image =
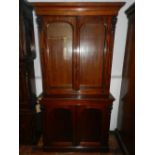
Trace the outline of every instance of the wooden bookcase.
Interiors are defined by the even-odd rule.
[[[36,12],[40,37],[40,49],[43,84],[43,93],[40,102],[44,107],[44,125],[43,140],[45,149],[56,150],[60,151],[65,150],[108,150],[108,136],[110,120],[113,98],[109,91],[111,74],[111,69],[113,50],[115,25],[117,13],[124,3],[79,3],[75,2],[73,3],[32,3]]]

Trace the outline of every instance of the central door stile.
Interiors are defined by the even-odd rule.
[[[79,65],[80,63],[80,59],[79,61],[80,57],[80,46],[79,48],[80,44],[80,34],[79,36],[80,32],[79,34],[80,29],[79,26],[78,18],[76,15],[75,20],[76,18],[76,22],[74,30],[74,42],[73,49],[74,47],[73,52],[73,89],[77,91],[79,90],[79,81],[80,75],[79,75],[80,73],[80,69],[79,71],[80,67]]]
[[[73,146],[78,146],[79,145],[78,142],[78,137],[77,133],[78,125],[77,120],[78,122],[77,117],[77,109],[78,111],[77,107],[78,109],[77,105],[74,105],[74,108],[73,121],[74,119],[73,124]]]

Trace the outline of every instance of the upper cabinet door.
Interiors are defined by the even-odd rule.
[[[73,76],[72,78],[73,66],[72,61],[74,45],[74,41],[75,22],[75,18],[71,17],[45,17],[44,20],[44,30],[42,35],[43,35],[44,40],[42,40],[43,45],[44,49],[42,50],[43,52],[44,57],[43,61],[44,71],[45,69],[44,75],[46,88],[46,93],[49,94],[53,93],[53,94],[57,93],[61,94],[62,93],[66,93],[72,90],[72,82]]]
[[[105,59],[104,61],[106,50],[106,41],[107,29],[106,18],[99,16],[90,17],[86,16],[88,17],[80,17],[79,20],[79,32],[80,36],[79,37],[80,41],[79,45],[80,53],[80,64],[79,62],[80,67],[79,84],[80,90],[86,93],[90,93],[90,92],[94,93],[102,90],[104,86],[103,79],[104,81],[104,69]]]

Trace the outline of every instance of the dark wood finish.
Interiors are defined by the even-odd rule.
[[[44,115],[44,148],[54,150],[59,149],[59,151],[66,150],[108,150],[108,135],[113,98],[109,93],[111,70],[113,48],[114,34],[117,12],[124,3],[32,3],[38,16],[38,23],[40,34],[40,50],[43,81],[43,93],[40,102],[45,108]]]
[[[130,155],[134,155],[135,153],[135,5],[133,4],[126,12],[129,21],[128,24],[128,32],[126,46],[125,56],[124,60],[123,73],[122,83],[121,90],[120,101],[118,123],[117,129],[118,127],[118,133],[121,140],[124,144],[126,148]]]
[[[111,110],[113,98],[111,95],[107,98],[93,99],[89,98],[85,98],[77,100],[76,98],[50,98],[44,97],[41,102],[43,104],[45,112],[44,113],[44,134],[43,136],[45,149],[55,150],[59,148],[59,150],[69,149],[73,149],[77,150],[79,149],[83,150],[94,149],[94,150],[97,148],[102,150],[103,149],[108,148],[108,137],[110,117]]]
[[[32,144],[33,140],[33,134],[34,114],[34,107],[36,99],[35,92],[35,83],[34,76],[33,59],[35,58],[34,43],[33,21],[32,16],[32,7],[28,4],[21,0],[20,0],[20,4],[19,25],[19,74],[19,138],[20,144]]]

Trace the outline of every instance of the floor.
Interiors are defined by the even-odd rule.
[[[98,152],[92,153],[71,152],[60,153],[56,152],[43,152],[42,148],[41,150],[42,143],[41,141],[39,142],[37,147],[35,146],[20,146],[19,151],[19,155],[123,155],[123,154],[119,146],[114,134],[110,134],[109,143],[110,151],[106,153],[102,153]]]

